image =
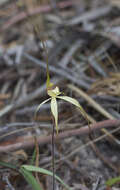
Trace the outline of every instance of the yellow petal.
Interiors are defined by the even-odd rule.
[[[61,94],[60,90],[59,92],[59,87],[56,86],[53,90],[53,92],[57,95]]]
[[[44,101],[40,104],[39,105],[37,108],[35,112],[35,117],[36,119],[37,113],[43,104],[47,103],[50,99],[51,101],[51,98],[48,99]]]
[[[52,91],[54,90],[47,90],[47,94],[51,97],[56,97],[57,95]]]
[[[81,113],[85,118],[86,116],[85,111],[84,110],[77,100],[73,98],[66,96],[57,96],[57,98],[62,99],[74,105],[80,109]]]
[[[58,109],[57,102],[55,97],[52,97],[51,102],[51,111],[53,116],[55,120],[55,125],[57,133],[58,135]]]
[[[55,88],[47,91],[48,95],[52,97],[55,97],[61,94],[61,92],[60,92],[58,87],[56,86]]]

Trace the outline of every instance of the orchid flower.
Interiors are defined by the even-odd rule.
[[[54,118],[56,130],[56,131],[58,135],[58,110],[57,99],[61,99],[66,101],[74,105],[79,108],[82,115],[86,118],[86,114],[84,110],[77,100],[68,96],[61,96],[62,93],[59,91],[59,87],[58,86],[54,87],[54,84],[50,82],[50,78],[48,64],[48,60],[47,63],[47,70],[46,68],[47,74],[47,79],[46,83],[47,87],[47,94],[51,97],[39,104],[39,105],[36,111],[35,116],[36,114],[39,110],[43,104],[48,103],[46,102],[51,101],[51,111]]]
[[[84,117],[86,117],[84,109],[82,107],[77,100],[68,96],[61,96],[62,93],[59,91],[59,87],[56,86],[54,89],[48,89],[47,92],[47,94],[51,97],[41,103],[38,107],[36,111],[37,114],[37,112],[41,107],[41,106],[49,101],[51,101],[51,111],[55,121],[56,131],[58,135],[58,110],[57,99],[61,99],[66,101],[74,105],[80,109],[81,113]]]

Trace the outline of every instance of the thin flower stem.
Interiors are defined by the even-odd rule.
[[[52,181],[53,187],[52,189],[55,190],[55,152],[54,154],[55,146],[55,141],[54,137],[55,131],[55,121],[53,117],[52,116],[53,120],[52,118],[53,122],[53,126],[52,130],[53,128],[52,133],[52,165],[53,179]]]

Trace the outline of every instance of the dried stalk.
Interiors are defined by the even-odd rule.
[[[29,148],[34,146],[34,138],[32,137],[28,137],[24,136],[26,137],[21,137],[16,139],[16,140],[14,139],[10,141],[6,142],[0,143],[0,153],[2,152],[13,151],[24,148]],[[55,135],[55,141],[58,140],[71,137],[72,136],[82,135],[89,134],[89,125],[82,127],[79,129],[75,129],[67,131],[62,132],[57,135]],[[120,124],[120,120],[113,120],[109,119],[111,120],[107,120],[95,123],[90,125],[91,131],[101,130],[99,129],[103,128],[118,127]],[[52,136],[50,135],[48,136],[37,137],[38,144],[40,145],[50,143],[51,141]]]

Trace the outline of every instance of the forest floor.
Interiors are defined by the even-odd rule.
[[[23,1],[7,0],[1,0],[0,3],[0,162],[16,165],[19,169],[23,164],[30,164],[35,149],[36,153],[34,165],[52,171],[52,158],[51,154],[52,150],[51,137],[53,124],[50,106],[50,102],[48,102],[41,107],[35,120],[34,115],[37,108],[40,103],[48,98],[46,87],[46,62],[48,63],[51,81],[60,88],[64,95],[77,99],[86,113],[86,119],[82,116],[79,109],[65,101],[58,100],[59,120],[59,132],[55,139],[55,150],[54,154],[55,160],[55,173],[67,184],[71,187],[71,190],[120,190],[120,179],[115,182],[111,185],[106,185],[106,181],[120,176],[120,0],[64,0],[30,0]],[[31,190],[31,187],[18,172],[8,167],[0,166],[0,190]],[[41,174],[37,176],[40,184],[43,190],[53,190],[52,183],[52,177]],[[65,189],[56,180],[55,182],[55,190]]]

